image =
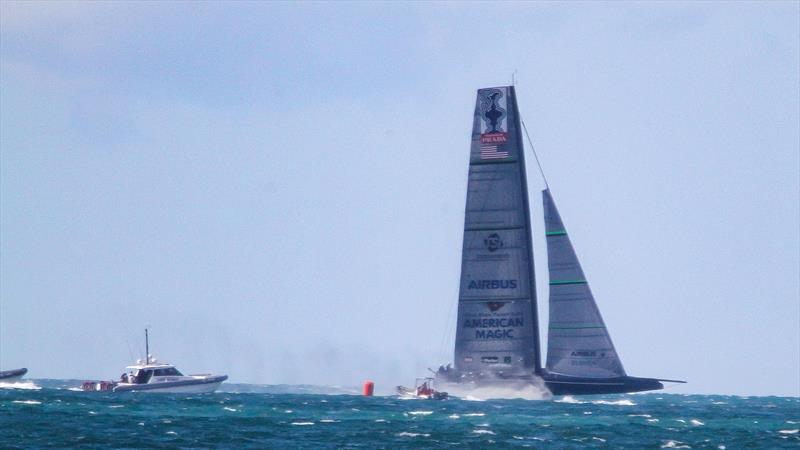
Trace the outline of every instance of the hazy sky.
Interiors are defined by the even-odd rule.
[[[518,100],[560,210],[625,368],[630,375],[687,379],[690,383],[669,392],[800,395],[800,8],[797,2],[731,3],[232,3],[10,2],[0,2],[0,368],[28,367],[32,378],[111,378],[142,353],[144,326],[151,326],[153,354],[189,372],[228,373],[232,382],[358,385],[369,377],[381,388],[403,383],[452,358],[470,135],[476,88],[507,84],[516,69]],[[541,314],[546,317],[547,288],[539,190],[544,186],[528,154]]]

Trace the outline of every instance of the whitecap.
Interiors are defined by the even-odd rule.
[[[401,437],[405,436],[410,437],[415,437],[419,436],[428,437],[431,435],[427,433],[421,433],[405,432],[401,432],[396,434],[396,436]]]
[[[466,417],[480,417],[485,416],[485,413],[468,413],[463,415]]]
[[[692,425],[697,426],[701,426],[705,425],[702,421],[695,419],[691,419],[690,422]]]
[[[289,414],[293,413],[293,411],[294,410],[288,409],[284,411],[284,413],[288,413]]]
[[[606,439],[605,439],[598,437],[592,437],[593,440],[596,440],[600,442],[606,442]]]
[[[590,411],[584,411],[583,414],[586,415],[591,415],[594,414]]]
[[[654,423],[659,422],[659,419],[655,418],[651,418],[646,420],[648,421],[646,422]]]
[[[433,411],[412,411],[407,414],[414,415],[429,415],[433,413]]]
[[[661,446],[661,448],[691,448],[691,447],[679,441],[670,440]]]
[[[602,405],[606,405],[629,406],[636,406],[636,403],[635,403],[629,399],[622,399],[621,400],[611,401],[605,400],[601,400],[591,401],[592,404]]]
[[[38,390],[42,389],[33,382],[29,380],[21,381],[10,383],[4,382],[0,382],[0,389],[10,389],[33,390]]]
[[[471,396],[472,395],[467,395],[467,396],[463,398],[463,400],[468,401],[473,401],[482,402],[486,400],[484,399],[483,399]]]
[[[454,419],[458,419],[461,417],[457,414],[452,414],[447,418]]]
[[[477,430],[473,430],[472,433],[477,434],[485,434],[493,435],[497,434],[490,430],[478,429]]]
[[[315,423],[313,422],[292,422],[291,425],[304,426],[315,425]]]
[[[43,402],[32,400],[15,400],[11,403],[23,404],[34,405],[38,405],[42,403]]]
[[[647,414],[628,414],[628,417],[639,417],[648,418],[652,417],[651,415]]]
[[[384,419],[376,419],[375,422],[380,423],[386,422],[386,420]]]
[[[97,415],[97,412],[93,411],[89,410],[91,411],[88,411],[88,414],[93,415]]]
[[[568,395],[563,397],[563,398],[559,400],[555,400],[556,403],[581,404],[586,403]]]
[[[113,409],[117,408],[124,408],[125,405],[111,405],[108,407]]]
[[[237,412],[238,410],[234,408],[232,408],[225,406],[227,407],[223,407],[223,411],[224,410],[232,412]]]
[[[800,432],[800,429],[793,429],[789,430],[779,430],[778,432],[781,434],[798,434],[796,433]]]
[[[166,434],[171,435],[177,435],[178,433],[174,431],[167,431]]]
[[[336,423],[340,422],[338,420],[330,419],[321,419],[320,422],[323,423]]]
[[[683,419],[674,419],[678,422],[686,424],[685,423],[687,422]]]

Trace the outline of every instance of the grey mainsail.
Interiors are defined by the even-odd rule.
[[[478,375],[530,375],[540,367],[537,312],[528,195],[519,117],[514,87],[479,89],[474,115],[466,205],[454,366],[458,373]]]
[[[546,367],[549,373],[586,378],[608,378],[625,376],[624,370],[599,311],[552,197],[548,188],[543,193],[543,206],[545,219],[549,275],[550,280],[548,346]]]

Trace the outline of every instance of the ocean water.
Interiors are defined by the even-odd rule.
[[[549,400],[405,400],[394,397],[362,397],[336,387],[224,385],[224,391],[212,394],[119,394],[75,391],[80,382],[65,380],[41,380],[0,386],[0,448],[80,447],[85,448],[517,448],[694,448],[729,449],[752,448],[800,448],[800,399],[795,397],[753,397],[669,394],[665,393],[587,397],[559,397]]]

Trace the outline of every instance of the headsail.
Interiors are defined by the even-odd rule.
[[[527,185],[517,104],[514,87],[479,89],[474,114],[467,193],[455,354],[455,367],[458,373],[516,375],[531,374],[540,367],[537,312]]]
[[[549,373],[589,378],[608,378],[625,376],[625,372],[598,309],[586,279],[549,190],[545,189],[543,193],[543,204],[546,228],[549,274],[549,323],[547,360],[546,367]]]

